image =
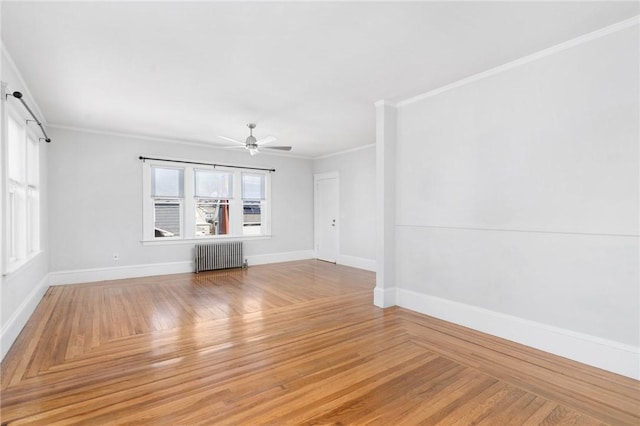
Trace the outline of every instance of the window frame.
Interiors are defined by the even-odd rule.
[[[2,169],[2,178],[5,196],[2,201],[3,217],[4,243],[2,247],[2,275],[9,275],[17,271],[30,262],[42,252],[41,229],[41,193],[42,183],[40,169],[40,139],[33,128],[29,126],[27,118],[14,106],[5,102],[3,116],[3,133],[2,156],[5,160]],[[17,179],[10,175],[10,160],[11,150],[9,138],[9,123],[12,119],[20,128],[20,143],[23,150],[21,158],[24,162],[21,176]],[[16,194],[22,198],[20,208],[16,212],[15,203]]]
[[[265,223],[266,208],[266,203],[265,203],[267,195],[266,178],[262,173],[255,173],[252,171],[242,171],[241,176],[242,180],[241,197],[243,213],[242,224],[242,234],[248,236],[253,234],[249,230],[256,224],[246,221],[245,205],[254,206],[258,206],[260,220],[258,224],[261,231],[264,221]],[[244,176],[263,176],[260,182],[259,198],[249,196],[250,191],[245,191],[245,183]]]
[[[265,187],[265,198],[262,202],[264,227],[259,235],[243,235],[243,226],[242,173],[249,171],[239,166],[237,167],[211,166],[199,164],[188,164],[189,160],[155,160],[145,159],[142,163],[143,192],[142,197],[143,204],[142,237],[142,245],[189,244],[196,242],[207,242],[237,240],[258,240],[271,238],[271,173],[267,170],[250,172],[264,175]],[[227,172],[232,174],[232,197],[228,198],[229,212],[229,233],[216,235],[197,235],[196,212],[198,200],[206,200],[208,197],[197,197],[195,185],[196,170]],[[155,237],[153,215],[153,198],[151,194],[151,171],[152,167],[178,168],[183,170],[183,189],[181,227],[181,235],[172,237]]]
[[[149,231],[154,239],[169,240],[180,240],[184,235],[185,201],[184,203],[185,196],[184,189],[185,171],[184,167],[177,166],[173,164],[151,164],[149,168],[149,178],[148,182],[149,188],[149,196],[147,202],[151,202],[151,224],[153,225]],[[179,220],[179,224],[178,235],[159,237],[155,237],[155,226],[156,204],[178,204]],[[154,195],[152,182],[154,182],[154,176],[152,172],[153,168],[160,168],[164,169],[177,170],[181,172],[180,180],[182,181],[182,187],[179,195],[175,196],[162,194],[160,195]]]

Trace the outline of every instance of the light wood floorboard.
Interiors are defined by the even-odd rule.
[[[315,261],[300,261],[231,270],[111,281],[50,288],[1,365],[1,424],[65,425],[69,424],[240,425],[272,424],[401,425],[431,424],[534,425],[584,424],[640,425],[640,382],[400,308],[379,309],[372,304],[375,276],[371,272]]]

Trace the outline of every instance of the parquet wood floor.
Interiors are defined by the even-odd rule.
[[[461,425],[582,424],[640,425],[640,387],[638,382],[400,308],[380,309],[372,305],[374,273],[317,261],[302,261],[250,267],[246,270],[217,271],[51,287],[1,365],[1,424],[65,425],[69,424],[240,425],[296,425],[300,424],[373,425],[457,424]]]

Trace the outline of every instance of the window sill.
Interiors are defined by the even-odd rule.
[[[43,252],[40,250],[32,253],[23,259],[17,260],[11,262],[7,262],[5,272],[4,270],[2,276],[9,277],[18,273],[24,269],[37,257]]]
[[[259,236],[236,236],[214,237],[188,238],[183,239],[171,238],[164,239],[142,240],[141,242],[143,246],[166,245],[190,245],[196,243],[207,243],[231,241],[242,241],[265,240],[271,239],[273,235],[261,235]]]

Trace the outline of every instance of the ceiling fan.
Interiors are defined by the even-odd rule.
[[[253,122],[246,125],[250,130],[250,134],[247,138],[245,142],[241,142],[237,140],[222,136],[218,136],[222,139],[230,141],[240,145],[241,146],[236,145],[225,147],[226,148],[234,149],[237,148],[243,148],[249,150],[250,154],[253,155],[259,153],[258,148],[271,149],[275,150],[290,151],[292,147],[290,146],[263,146],[275,141],[277,139],[273,136],[268,136],[264,138],[258,140],[252,135],[253,129],[257,126]]]

